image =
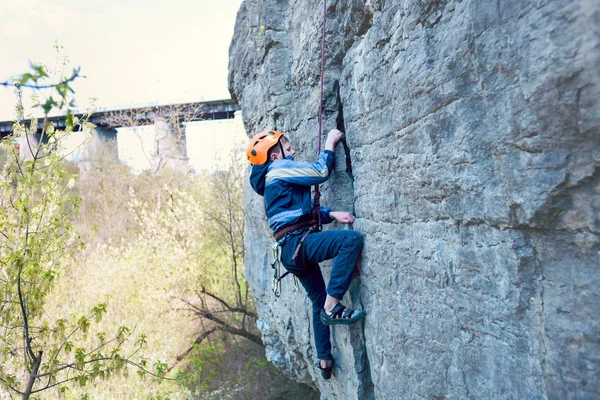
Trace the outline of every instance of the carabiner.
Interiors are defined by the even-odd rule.
[[[281,265],[280,258],[280,248],[276,242],[272,249],[274,261],[271,265],[274,270],[273,278],[272,283],[272,291],[276,297],[280,297],[281,292],[281,288],[280,265]]]

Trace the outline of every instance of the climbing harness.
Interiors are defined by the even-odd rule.
[[[274,271],[272,283],[272,290],[275,296],[279,297],[281,293],[281,280],[291,272],[287,271],[281,276],[281,263],[280,259],[281,253],[281,248],[277,242],[272,248],[274,261],[271,265]],[[299,286],[298,279],[294,274],[293,278],[295,290],[296,292],[299,291]]]

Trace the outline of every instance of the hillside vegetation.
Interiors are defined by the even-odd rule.
[[[86,117],[77,118],[70,112],[74,107],[72,82],[80,76],[78,67],[65,76],[68,60],[63,58],[56,71],[32,63],[30,72],[4,84],[15,87],[17,95],[16,119],[12,133],[0,141],[0,392],[0,398],[73,399],[218,399],[293,398],[315,397],[311,390],[289,382],[265,360],[254,303],[244,276],[244,211],[242,207],[243,171],[240,149],[233,149],[230,161],[210,171],[194,174],[169,169],[166,162],[137,175],[115,159],[116,141],[99,141]],[[86,160],[80,164],[69,163],[66,143],[74,131],[85,133],[94,145],[82,150]],[[38,120],[24,114],[23,89],[32,90],[34,106],[44,111],[44,117]],[[58,129],[47,117],[55,111],[65,112],[65,129]],[[169,160],[169,156],[160,145],[154,154]],[[182,143],[176,134],[170,141],[178,148]]]
[[[266,398],[273,393],[288,391],[290,383],[264,359],[262,344],[255,325],[256,315],[243,270],[244,219],[242,205],[242,165],[235,159],[222,169],[190,176],[164,170],[158,174],[144,173],[135,176],[124,166],[99,157],[88,174],[80,178],[73,190],[82,197],[81,208],[74,222],[75,228],[87,238],[87,249],[73,257],[65,266],[48,303],[47,311],[50,319],[91,309],[98,300],[107,303],[108,311],[97,331],[90,330],[89,336],[127,326],[146,337],[147,344],[142,352],[149,366],[161,361],[167,364],[168,376],[174,376],[177,370],[186,372],[186,378],[178,381],[158,381],[150,376],[140,379],[132,373],[71,390],[73,399],[87,393],[90,398],[154,398],[158,399],[211,398]],[[231,312],[221,302],[240,311]],[[301,394],[311,392],[306,388],[299,388]]]

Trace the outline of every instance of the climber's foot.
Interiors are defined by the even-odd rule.
[[[331,378],[332,371],[333,367],[333,360],[320,360],[315,366],[319,369],[322,377],[327,380]]]
[[[321,322],[325,325],[332,325],[339,324],[348,325],[353,324],[357,322],[363,318],[365,314],[363,310],[355,310],[348,308],[344,306],[339,302],[330,312],[327,312],[323,309],[321,310],[320,315]]]

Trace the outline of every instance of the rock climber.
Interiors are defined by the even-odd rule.
[[[315,163],[294,161],[295,152],[290,142],[282,133],[273,130],[261,132],[252,138],[245,153],[252,166],[250,182],[255,192],[264,197],[266,214],[268,222],[281,249],[281,262],[287,270],[298,278],[312,303],[313,311],[313,327],[318,360],[317,367],[324,379],[330,379],[333,367],[329,325],[342,324],[353,324],[364,318],[364,311],[350,309],[340,302],[350,285],[354,270],[363,245],[363,238],[358,232],[351,230],[333,230],[319,231],[314,228],[316,219],[313,213],[313,202],[311,198],[311,186],[325,182],[331,175],[335,158],[334,149],[345,134],[335,128],[328,133],[324,150]],[[356,219],[350,212],[334,211],[326,207],[319,207],[321,223],[326,224],[336,220],[341,223],[352,223]],[[334,258],[329,282],[326,288],[318,262]]]

